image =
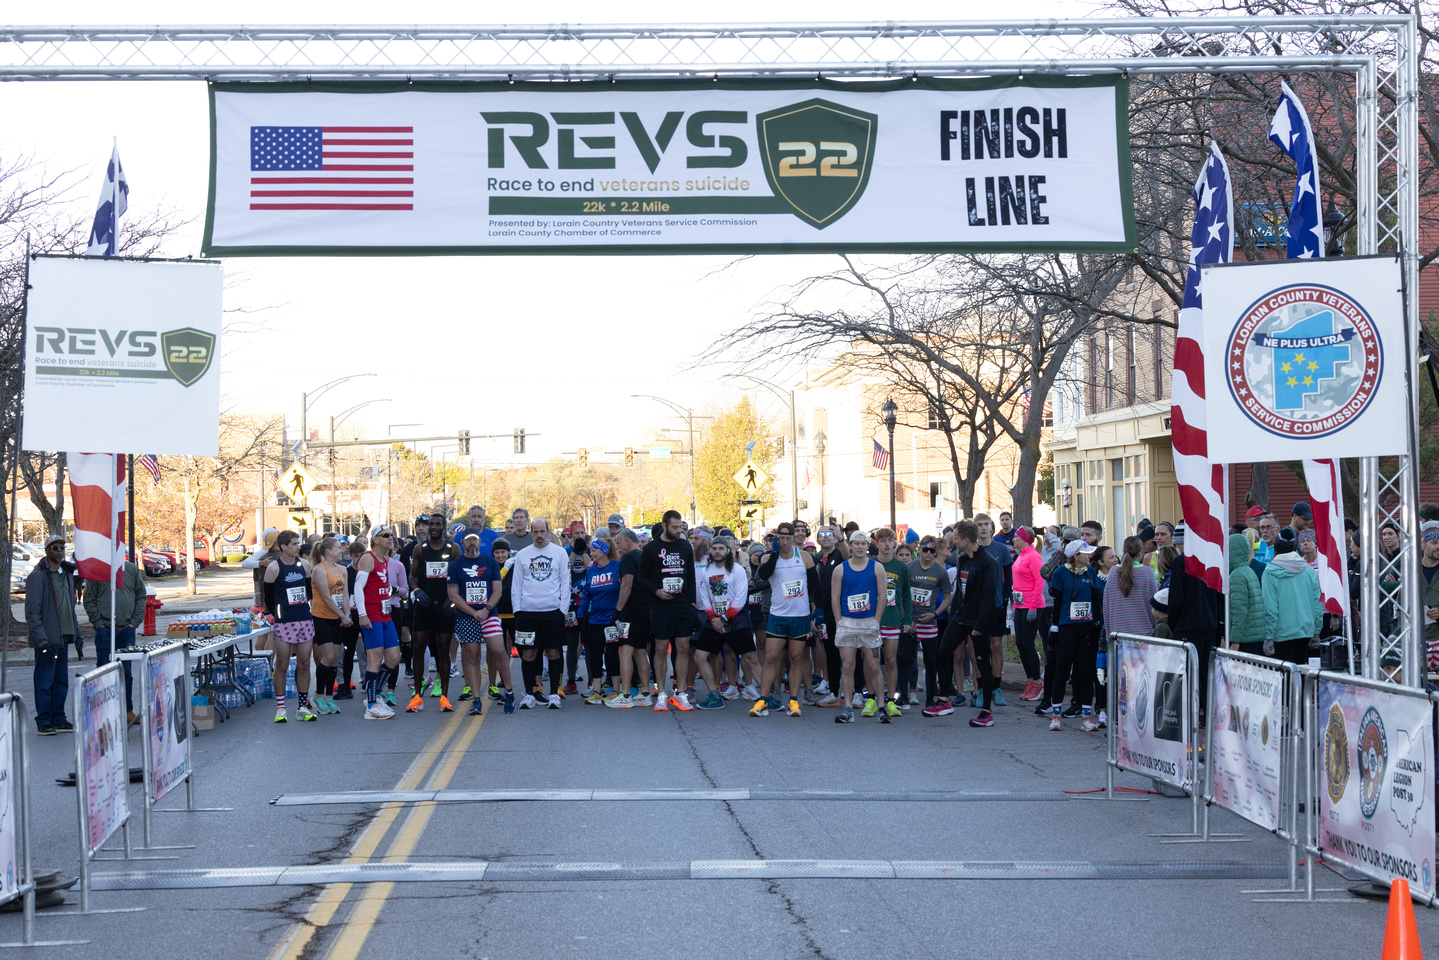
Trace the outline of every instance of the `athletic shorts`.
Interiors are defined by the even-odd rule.
[[[902,627],[892,627],[880,626],[880,632],[882,643],[887,643],[892,641],[897,643],[900,637],[902,631]]]
[[[406,629],[410,628],[412,619],[410,607],[407,601],[403,602],[393,602],[391,609],[391,620],[394,624],[397,631],[403,628]]]
[[[442,605],[433,605],[428,607],[422,606],[412,606],[410,626],[412,630],[439,633],[454,633],[456,629],[456,617],[453,610],[448,610]]]
[[[805,641],[810,637],[812,630],[812,621],[809,616],[797,617],[776,616],[771,614],[768,618],[766,629],[770,638],[781,638],[793,641]]]
[[[274,635],[277,640],[294,645],[314,641],[315,637],[315,629],[313,620],[308,620],[281,622],[274,624]]]
[[[879,649],[881,645],[881,637],[879,625],[872,619],[855,619],[845,617],[840,620],[836,630],[835,645],[839,648],[854,648]]]
[[[517,646],[522,650],[526,647],[545,650],[564,648],[566,641],[565,616],[560,610],[537,612],[516,612],[513,619]]]
[[[665,605],[655,604],[650,607],[650,631],[657,641],[665,641],[677,639],[691,639],[698,627],[695,608],[684,604],[669,604]]]
[[[734,655],[741,656],[755,652],[756,646],[753,632],[747,628],[733,629],[722,635],[722,642]]]
[[[398,633],[393,621],[372,622],[370,627],[361,630],[366,651],[373,650],[386,650],[399,647]]]
[[[616,625],[628,624],[627,630],[621,625],[621,631],[624,635],[618,641],[621,645],[635,648],[644,649],[648,648],[653,638],[650,624],[650,620],[647,608],[638,608],[633,611],[627,611],[623,616],[616,614]]]
[[[981,623],[977,628],[984,637],[1003,637],[1008,633],[1005,612],[1000,610]]]
[[[749,610],[749,618],[755,632],[763,632],[767,630],[768,614],[751,607]]]
[[[342,643],[344,631],[339,620],[317,617],[313,621],[314,642],[318,645]]]
[[[919,623],[915,625],[915,633],[917,638],[921,640],[935,640],[939,635],[939,627],[937,623]]]
[[[467,615],[461,614],[456,617],[454,634],[458,642],[462,644],[478,644],[492,638],[499,638],[503,636],[503,630],[499,617],[491,615],[482,623]]]

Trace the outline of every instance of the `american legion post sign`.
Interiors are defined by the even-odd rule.
[[[1374,256],[1206,266],[1203,272],[1206,421],[1210,436],[1222,437],[1226,462],[1263,460],[1397,455],[1407,451],[1404,313],[1400,265],[1396,256]]]
[[[208,255],[789,252],[954,250],[1123,251],[1135,247],[1127,125],[1127,82],[1119,76],[874,81],[627,81],[612,83],[316,83],[212,84],[211,188],[203,246]]]

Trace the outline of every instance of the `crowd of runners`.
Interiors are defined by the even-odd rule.
[[[934,536],[899,538],[894,530],[781,523],[758,541],[743,540],[728,528],[688,527],[677,510],[641,532],[629,529],[618,514],[593,534],[577,522],[558,529],[517,509],[501,531],[491,530],[482,506],[452,524],[441,512],[416,518],[416,536],[401,540],[385,525],[349,542],[325,536],[305,545],[293,531],[276,533],[256,572],[257,600],[274,616],[276,723],[341,713],[341,702],[363,698],[363,717],[377,720],[472,701],[468,712],[481,714],[480,696],[497,701],[504,709],[561,709],[568,698],[613,709],[712,710],[742,699],[753,718],[831,707],[834,723],[872,717],[887,724],[913,710],[938,718],[972,706],[971,726],[993,726],[996,707],[1008,706],[1001,687],[1006,639],[1012,636],[1026,679],[1021,695],[1058,730],[1066,717],[1078,717],[1085,732],[1105,726],[1104,689],[1097,673],[1108,580],[1128,580],[1107,618],[1116,629],[1151,631],[1164,612],[1155,569],[1174,531],[1163,524],[1144,553],[1125,558],[1125,577],[1110,577],[1120,556],[1100,543],[1100,525],[1046,530],[1013,527],[1009,513],[960,521]],[[298,702],[292,716],[285,698],[285,676],[292,658]]]

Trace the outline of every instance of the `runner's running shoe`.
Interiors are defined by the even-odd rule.
[[[980,710],[982,711],[969,720],[969,724],[974,727],[991,727],[995,724],[991,711]]]
[[[491,699],[496,700],[502,700],[504,692],[502,688],[496,685],[490,685],[488,689],[488,694]]]
[[[723,708],[725,704],[725,700],[715,692],[710,692],[704,700],[697,702],[694,706],[699,709],[710,710]]]
[[[676,709],[683,712],[687,712],[693,709],[687,693],[683,691],[676,691],[671,697],[671,701]]]
[[[789,699],[787,707],[787,714],[792,717],[797,717],[801,715],[801,709],[798,701],[794,699]]]
[[[378,700],[373,703],[369,704],[363,716],[367,720],[378,720],[387,719],[393,716],[393,712],[389,710],[382,701]]]
[[[898,717],[903,715],[899,705],[893,700],[887,700],[885,706],[884,711],[887,716],[892,717]]]
[[[824,680],[821,679],[813,691],[817,698],[821,698],[831,693],[828,683]]]
[[[406,708],[406,712],[414,713],[422,711],[424,706],[422,697],[417,693],[410,700]]]
[[[603,702],[604,698],[604,694],[598,690],[592,690],[584,699],[585,704],[594,705]]]
[[[836,716],[834,722],[839,723],[850,723],[854,722],[854,717],[852,711],[848,709],[845,709]]]
[[[764,698],[757,698],[754,702],[750,711],[750,716],[755,717],[763,717],[768,716],[768,701]]]
[[[877,709],[877,703],[875,699],[871,698],[864,699],[864,704],[861,716],[867,718],[874,717]]]
[[[754,684],[749,684],[741,691],[744,698],[747,699],[754,700],[759,698],[759,692],[757,688]]]
[[[458,701],[468,701],[473,699],[472,689],[469,685],[465,685],[457,698]]]
[[[564,685],[561,689],[562,694],[566,696],[571,695],[576,695],[578,692],[577,684],[573,680],[569,683]]]
[[[992,704],[1000,706],[1008,706],[1003,695],[1002,689],[996,687],[992,696]]]
[[[393,715],[393,708],[396,704],[396,699],[394,691],[386,691],[383,698],[387,706],[391,708],[391,712]]]
[[[453,712],[454,708],[448,698],[442,695],[440,699],[440,706],[441,712]]]
[[[648,692],[629,695],[630,700],[634,706],[645,707],[651,707],[654,702],[653,696]]]
[[[1062,721],[1059,714],[1053,714],[1049,726],[1049,731],[1060,731],[1062,728]]]
[[[669,708],[668,703],[668,696],[665,692],[661,691],[657,694],[653,709],[657,712],[668,712]]]
[[[933,702],[925,707],[922,712],[925,717],[936,717],[952,715],[954,712],[954,707],[951,701],[941,699]]]
[[[619,695],[603,700],[603,705],[607,707],[619,709],[627,709],[632,708],[633,704],[629,696]]]
[[[274,723],[283,723],[287,722],[287,714],[286,709],[282,704],[277,710],[274,719]]]
[[[308,704],[300,704],[297,709],[296,719],[300,721],[313,721],[317,719],[317,715]]]
[[[514,713],[515,707],[514,692],[506,690],[504,696],[503,709],[506,714]]]
[[[1108,725],[1107,715],[1106,711],[1102,710],[1098,713],[1097,720],[1097,725],[1099,729],[1105,729]]]
[[[726,684],[721,687],[720,695],[723,699],[731,701],[739,698],[740,694],[739,688],[733,684]]]
[[[430,687],[429,694],[429,698],[438,698],[441,694],[440,682],[437,677],[432,683]]]
[[[533,695],[526,693],[520,700],[518,706],[521,709],[535,709],[537,706],[537,702]]]
[[[864,696],[859,692],[854,693],[851,706],[855,709],[861,709],[864,705]]]
[[[561,709],[561,697],[557,694],[550,694],[547,699],[549,709],[554,710]]]
[[[815,705],[819,707],[838,707],[842,705],[841,698],[831,693],[829,693],[817,700]]]
[[[1037,700],[1042,696],[1042,682],[1035,680],[1026,680],[1025,688],[1020,697],[1021,701],[1030,702]]]
[[[1080,725],[1082,731],[1087,732],[1093,732],[1098,729],[1098,725],[1094,717],[1090,714],[1085,714]]]
[[[478,716],[482,716],[482,706],[480,702],[474,702],[467,714],[469,715]]]

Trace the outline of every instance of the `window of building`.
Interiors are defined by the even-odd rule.
[[[940,508],[944,506],[944,501],[946,500],[947,484],[943,482],[931,482],[929,485],[929,504],[930,508]]]
[[[1127,507],[1129,517],[1136,521],[1146,516],[1147,506],[1146,490],[1147,486],[1146,459],[1145,455],[1139,454],[1125,458],[1124,485],[1124,501]]]
[[[1088,460],[1088,499],[1092,515],[1088,516],[1081,515],[1081,520],[1092,519],[1105,524],[1105,463],[1103,459]]]
[[[936,430],[943,429],[945,425],[945,419],[940,404],[930,397],[927,401],[927,429],[932,430]]]

